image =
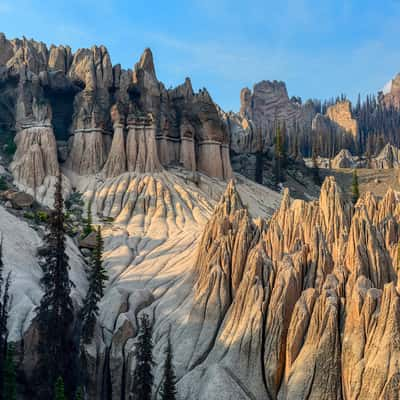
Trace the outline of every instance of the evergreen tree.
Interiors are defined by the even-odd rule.
[[[10,345],[7,346],[7,351],[4,365],[3,384],[3,399],[12,400],[16,400],[16,375],[15,366],[13,358],[13,347]]]
[[[0,303],[0,394],[3,393],[4,386],[5,382],[5,368],[7,364],[7,341],[8,333],[7,326],[9,307],[9,290],[11,282],[11,271],[7,276],[4,286],[4,291],[3,291]],[[3,277],[0,281],[4,282]]]
[[[54,393],[54,400],[66,400],[64,385],[64,381],[63,381],[62,377],[58,377],[55,384]]]
[[[83,233],[83,237],[85,237],[89,235],[93,230],[92,223],[93,223],[92,219],[91,206],[91,201],[88,202],[87,211],[87,216],[85,225]]]
[[[75,399],[76,400],[82,400],[84,399],[84,395],[83,390],[81,386],[79,386],[76,392]]]
[[[359,188],[357,170],[355,169],[353,170],[352,179],[352,201],[354,205],[357,201],[359,197]]]
[[[321,184],[321,180],[317,158],[317,153],[314,145],[312,153],[312,172],[313,180],[316,185],[320,185]]]
[[[84,343],[88,343],[92,339],[96,320],[99,311],[98,306],[98,302],[100,301],[104,294],[105,283],[107,279],[107,275],[102,261],[103,249],[103,241],[100,227],[97,228],[96,235],[96,245],[92,253],[91,268],[89,276],[89,286],[82,310],[82,338]]]
[[[7,328],[8,315],[9,307],[10,296],[9,295],[9,291],[11,283],[11,272],[9,272],[4,285],[4,289],[2,297],[0,313],[0,342],[2,354],[5,354],[7,338],[8,333]]]
[[[136,355],[137,363],[133,379],[133,400],[151,400],[153,380],[152,368],[154,364],[152,354],[153,345],[152,340],[152,325],[147,314],[143,314],[140,320],[140,328],[138,336]]]
[[[176,400],[177,391],[176,388],[176,378],[172,360],[172,350],[170,340],[169,338],[166,351],[166,358],[164,364],[164,373],[161,391],[161,400]]]
[[[258,183],[262,184],[263,182],[263,142],[262,131],[260,127],[258,130],[257,128],[257,135],[258,139],[256,157],[255,177],[255,181]]]
[[[279,134],[280,136],[280,152],[281,164],[281,168],[284,169],[287,167],[287,133],[286,124],[284,120],[282,123],[282,128],[281,126]]]
[[[66,251],[66,243],[64,221],[61,172],[59,173],[56,185],[54,207],[49,219],[48,233],[45,239],[47,247],[46,263],[43,268],[43,276],[41,282],[44,290],[44,294],[37,310],[37,316],[39,331],[39,348],[40,364],[38,381],[43,383],[40,396],[47,399],[51,397],[54,383],[58,377],[62,377],[72,389],[73,381],[72,377],[74,370],[72,366],[75,349],[72,338],[73,307],[70,295],[71,289],[71,284],[68,274],[69,266]]]
[[[282,164],[283,144],[281,130],[279,123],[278,122],[276,129],[275,142],[274,163],[274,175],[275,185],[279,185],[277,184],[282,181]]]

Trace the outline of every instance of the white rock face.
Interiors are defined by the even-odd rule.
[[[56,176],[58,172],[59,167],[57,159],[57,155],[56,142],[53,130],[50,126],[32,126],[19,131],[15,139],[17,148],[11,168],[16,182],[24,186],[35,189],[41,186],[44,182],[46,177],[51,176]]]
[[[84,350],[89,380],[88,393],[90,399],[101,399],[109,392],[115,398],[131,396],[135,359],[135,339],[138,329],[138,318],[145,311],[154,322],[155,394],[161,380],[165,346],[169,337],[172,345],[180,399],[261,399],[352,399],[394,399],[399,395],[398,335],[400,323],[400,299],[396,276],[397,244],[399,240],[400,211],[395,193],[390,190],[381,201],[369,194],[362,196],[355,207],[345,201],[334,179],[328,177],[322,187],[319,200],[311,202],[292,200],[286,191],[279,207],[267,223],[281,196],[239,176],[226,187],[221,181],[200,174],[197,180],[192,180],[192,174],[178,167],[173,173],[164,171],[151,174],[126,173],[105,180],[99,176],[75,181],[86,200],[92,200],[95,222],[102,223],[105,240],[104,262],[109,276],[94,339]],[[80,282],[74,295],[78,303],[86,284],[80,267],[72,267],[73,279]],[[34,232],[21,221],[17,228],[28,231],[22,237],[29,249],[40,244],[28,241]],[[24,285],[36,288],[35,302],[39,299],[38,277]],[[30,249],[25,257],[35,267],[34,253]],[[29,327],[25,327],[11,328],[21,335]],[[13,218],[3,210],[0,219]],[[28,302],[26,316],[33,308],[33,302]]]

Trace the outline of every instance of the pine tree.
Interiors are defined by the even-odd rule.
[[[258,140],[257,147],[256,158],[255,177],[255,181],[258,183],[262,184],[263,182],[263,138],[261,129],[260,127],[257,131]]]
[[[9,292],[11,281],[11,272],[8,273],[5,283],[4,282],[2,271],[1,272],[1,281],[0,285],[4,284],[4,288],[0,302],[0,395],[3,391],[5,382],[5,368],[7,364],[7,339],[8,335],[7,324],[8,319],[9,305],[10,297]],[[0,288],[1,291],[1,285]]]
[[[137,363],[133,379],[133,400],[151,400],[153,380],[152,368],[154,364],[152,354],[153,345],[152,340],[152,325],[147,314],[143,314],[140,321],[140,328],[138,336],[136,355]]]
[[[4,286],[4,290],[2,296],[0,314],[0,342],[2,354],[5,354],[7,337],[8,333],[7,328],[9,305],[10,298],[9,291],[11,283],[11,272],[9,272],[6,279]]]
[[[98,306],[98,302],[100,301],[104,294],[105,283],[107,279],[107,274],[102,262],[103,248],[103,241],[100,227],[97,228],[96,235],[96,246],[92,253],[91,268],[89,276],[89,286],[82,310],[82,338],[84,343],[88,343],[92,339],[96,320],[99,311]]]
[[[79,386],[76,392],[75,396],[75,400],[82,400],[84,399],[84,395],[83,390],[81,386]]]
[[[83,237],[85,237],[89,235],[93,230],[92,223],[93,223],[92,219],[91,206],[92,205],[91,201],[88,202],[87,211],[87,216],[85,226],[83,232]]]
[[[281,125],[277,124],[275,139],[274,170],[274,175],[275,185],[279,185],[277,184],[282,181],[282,161],[283,147],[281,131],[280,126]]]
[[[352,201],[355,205],[359,197],[359,188],[357,170],[355,169],[353,170],[352,179]]]
[[[166,353],[166,358],[164,364],[164,373],[161,391],[161,400],[176,400],[177,391],[176,388],[176,378],[172,360],[172,351],[170,339],[168,338]]]
[[[4,366],[4,371],[3,392],[2,390],[3,395],[3,399],[12,400],[16,400],[16,373],[15,366],[13,358],[14,351],[12,345],[7,345],[7,351]]]
[[[54,400],[64,400],[66,399],[64,386],[64,382],[62,378],[63,377],[58,377],[55,384],[54,393]]]
[[[316,185],[320,185],[321,184],[321,180],[317,158],[317,154],[315,146],[313,146],[312,155],[312,172],[313,180]]]
[[[68,382],[68,386],[72,386],[72,376],[74,369],[72,365],[75,348],[72,339],[73,307],[70,295],[71,289],[71,283],[68,275],[69,261],[66,251],[66,243],[64,221],[61,172],[59,173],[56,185],[54,207],[49,219],[48,233],[45,238],[47,245],[46,263],[43,269],[43,276],[41,282],[44,290],[44,294],[37,310],[37,316],[39,331],[39,348],[40,364],[38,380],[43,383],[41,397],[50,398],[53,386],[57,378],[61,377]]]

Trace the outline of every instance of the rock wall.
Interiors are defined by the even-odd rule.
[[[231,148],[236,153],[246,153],[258,151],[272,145],[275,137],[275,131],[277,123],[286,126],[288,137],[293,138],[296,134],[299,138],[310,134],[312,120],[316,113],[314,105],[312,101],[308,101],[304,104],[297,98],[289,98],[285,83],[280,81],[262,81],[254,85],[252,92],[248,87],[241,90],[240,97],[241,105],[239,114],[229,113],[222,113],[224,118],[228,125],[231,138]]]
[[[154,172],[171,165],[180,165],[192,171],[198,170],[208,175],[227,180],[232,174],[228,152],[229,137],[225,124],[221,121],[217,107],[205,89],[195,93],[188,78],[182,86],[168,90],[157,79],[151,49],[146,49],[132,71],[122,69],[120,65],[113,66],[107,49],[103,46],[94,46],[90,49],[79,49],[74,54],[68,46],[52,46],[48,49],[45,44],[25,39],[8,40],[1,34],[0,39],[0,111],[5,111],[0,118],[0,125],[18,132],[16,139],[18,150],[15,155],[13,167],[15,180],[29,187],[34,191],[41,182],[58,167],[56,141],[62,148],[61,166],[79,176],[102,174],[108,177],[128,171],[142,172]],[[42,129],[41,138],[23,138],[30,135],[33,127]],[[118,123],[112,115],[114,109],[118,109]],[[49,144],[45,150],[40,146],[46,139]],[[28,163],[30,177],[25,167]]]
[[[397,108],[400,108],[400,74],[397,74],[386,86],[383,91],[382,96],[383,103],[387,106],[393,106]]]
[[[326,115],[329,119],[337,124],[347,132],[350,132],[354,138],[357,138],[358,132],[358,125],[357,120],[352,117],[351,108],[351,102],[347,101],[342,101],[338,102],[334,105],[330,106],[327,110]]]

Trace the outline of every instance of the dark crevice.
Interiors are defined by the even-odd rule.
[[[50,103],[52,110],[52,123],[55,135],[57,141],[67,141],[69,137],[70,133],[70,129],[72,122],[73,110],[74,112],[73,106],[75,94],[71,93],[56,92],[46,91],[46,96]]]

